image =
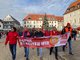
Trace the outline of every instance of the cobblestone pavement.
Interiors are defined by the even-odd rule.
[[[62,52],[61,47],[59,49],[59,60],[80,60],[80,40],[76,41],[73,41],[73,51],[74,55],[72,55],[72,56],[68,54],[68,48],[66,48],[66,52]],[[8,46],[9,45],[5,46],[4,43],[5,38],[1,38],[3,39],[0,39],[0,60],[11,60],[11,56]],[[50,57],[49,53],[49,49],[48,48],[44,48],[43,51],[43,60],[55,60],[54,55],[53,53]],[[21,49],[18,45],[17,48],[17,56],[16,60],[26,60],[24,56],[24,50],[21,46]],[[39,56],[37,56],[36,49],[31,49],[30,47],[30,57],[29,55],[30,60],[40,60]]]

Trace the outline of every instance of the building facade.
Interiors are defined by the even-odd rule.
[[[3,29],[3,22],[0,18],[0,31],[4,30]]]
[[[27,28],[42,28],[44,18],[45,14],[30,14],[29,15],[25,17],[23,21],[24,21],[24,26],[26,26]],[[47,16],[48,22],[49,23],[49,27],[54,27],[54,26],[59,29],[61,27],[62,30],[62,27],[61,27],[62,25],[60,25],[60,22],[61,22],[61,24],[62,24],[62,21],[63,21],[63,17],[60,17],[60,16],[54,16],[54,15],[46,15]],[[59,26],[60,26],[60,27]]]
[[[17,28],[21,27],[20,26],[20,23],[14,18],[11,16],[10,15],[6,16],[3,20],[3,30],[5,31],[6,30],[10,30],[13,26]]]
[[[71,23],[72,27],[75,28],[79,27],[80,25],[80,0],[78,0],[76,1],[71,4],[70,5],[67,9],[65,13],[64,14],[64,27],[67,23]]]

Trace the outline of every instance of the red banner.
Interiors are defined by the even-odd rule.
[[[37,47],[38,48],[42,47],[43,48],[48,47],[52,47],[64,45],[66,44],[69,37],[69,34],[63,34],[65,35],[60,35],[54,36],[50,37],[52,36],[43,37],[33,38],[26,38],[20,37],[19,39],[21,46],[25,47],[36,48]]]

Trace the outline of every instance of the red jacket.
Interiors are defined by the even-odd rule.
[[[45,34],[43,35],[47,36],[50,36],[50,31],[45,30]]]
[[[17,32],[9,32],[6,38],[5,45],[9,42],[9,44],[17,44],[18,34]]]
[[[58,31],[53,31],[55,30],[51,31],[50,32],[50,36],[58,35],[59,34]]]

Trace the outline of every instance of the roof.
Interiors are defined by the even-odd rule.
[[[17,22],[19,26],[20,24],[20,22],[11,16],[11,18]]]
[[[4,19],[4,20],[9,18],[13,20],[19,25],[20,25],[20,22],[14,18],[10,15],[7,15]]]
[[[45,19],[44,18],[45,14],[31,14],[27,15],[24,19],[25,20],[30,20],[28,19],[35,20],[39,20],[39,18]],[[54,18],[56,20],[62,21],[63,19],[63,17],[62,16],[58,16],[47,14],[46,17],[49,18]]]
[[[77,6],[80,2],[80,0],[78,0],[76,1],[71,4],[70,4],[69,8],[74,7],[72,6]]]
[[[2,22],[3,24],[3,22],[0,18],[0,22]]]
[[[80,0],[78,0],[70,4],[70,6],[67,8],[66,12],[64,14],[70,13],[69,12],[72,12],[72,11],[67,12],[68,9],[72,8],[72,7],[75,7],[77,6],[80,5]],[[77,9],[73,9],[73,11]],[[78,9],[78,8],[77,8]]]

